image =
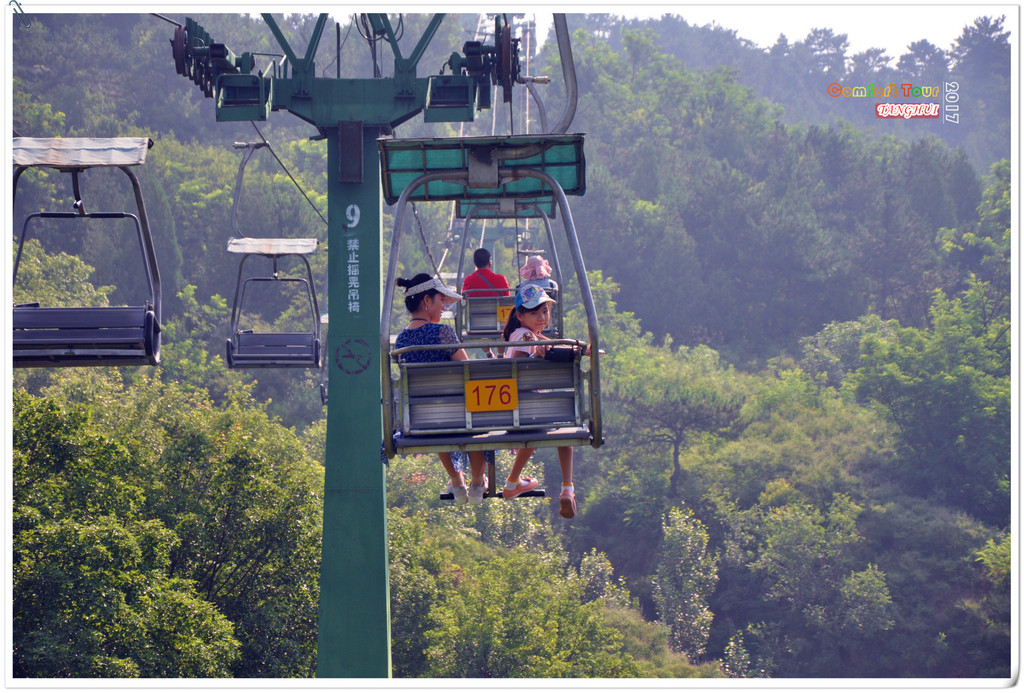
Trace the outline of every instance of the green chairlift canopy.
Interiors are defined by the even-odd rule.
[[[508,175],[510,168],[528,168],[542,171],[557,181],[567,195],[582,195],[585,191],[585,162],[583,150],[583,134],[560,135],[524,135],[413,139],[378,139],[384,197],[388,204],[395,204],[407,186],[421,175],[433,173],[465,174],[462,180],[433,180],[410,192],[409,201],[494,200],[499,197],[524,198],[545,198],[553,195],[550,185],[536,178]],[[499,176],[499,167],[504,170]]]

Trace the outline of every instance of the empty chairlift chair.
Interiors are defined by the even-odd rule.
[[[51,168],[71,175],[76,212],[37,212],[26,216],[21,232],[13,274],[15,283],[29,230],[48,220],[55,226],[70,228],[90,220],[113,224],[118,220],[127,220],[138,241],[141,257],[139,262],[146,277],[147,292],[137,304],[125,306],[85,306],[71,307],[41,306],[37,300],[13,307],[13,367],[59,367],[137,365],[157,365],[160,361],[161,286],[153,241],[138,179],[129,167],[141,165],[152,142],[147,138],[34,138],[18,137],[13,140],[14,162],[14,195],[22,173],[33,167]],[[117,168],[127,174],[133,188],[137,212],[85,212],[79,177],[83,171],[96,167]]]
[[[305,255],[316,251],[317,239],[280,239],[233,238],[229,241],[228,252],[242,254],[232,309],[231,336],[227,341],[227,363],[230,368],[269,368],[284,367],[321,368],[320,315],[314,288],[311,267]],[[272,284],[279,287],[289,284],[297,285],[304,292],[310,311],[310,330],[297,332],[269,331],[241,328],[246,289],[257,284]],[[279,258],[296,255],[306,268],[306,278],[280,277],[278,270]],[[274,268],[271,274],[243,277],[246,261],[255,256],[268,258]]]
[[[583,179],[582,135],[514,136],[419,140],[379,140],[385,198],[390,204],[397,202],[395,230],[392,239],[380,331],[385,456],[416,453],[589,445],[597,448],[603,443],[600,404],[599,351],[596,313],[566,197],[566,189],[581,195],[585,187]],[[569,339],[548,340],[545,345],[557,345],[569,352],[568,360],[518,359],[471,359],[467,361],[435,363],[403,363],[402,354],[413,349],[451,348],[447,346],[417,346],[392,350],[390,340],[391,311],[406,204],[411,200],[472,200],[474,196],[487,199],[552,197],[561,211],[587,316],[589,344]],[[471,343],[475,346],[503,347],[509,344],[499,339]]]

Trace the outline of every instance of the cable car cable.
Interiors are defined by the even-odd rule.
[[[434,275],[440,277],[440,268],[434,259],[425,236],[423,225],[418,212],[418,211],[414,201],[411,205],[414,218],[416,221],[419,234],[421,240],[426,254],[434,270]]]
[[[329,225],[327,221],[296,180],[285,165],[278,156],[270,143],[264,136],[254,121],[249,121],[266,145],[268,149],[299,191],[321,219],[325,225]]]

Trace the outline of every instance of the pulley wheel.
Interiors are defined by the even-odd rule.
[[[175,30],[173,39],[171,39],[172,51],[176,72],[180,75],[186,75],[185,60],[185,54],[187,35],[184,26],[177,26]]]

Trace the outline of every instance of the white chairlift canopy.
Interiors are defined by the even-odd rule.
[[[13,162],[15,166],[31,167],[33,166],[63,169],[130,166],[140,165],[145,162],[146,153],[153,141],[145,137],[77,138],[47,138],[15,137],[13,141]]]
[[[318,239],[314,238],[230,238],[227,248],[228,252],[246,254],[257,254],[271,256],[297,254],[302,255],[312,253],[317,249]]]

